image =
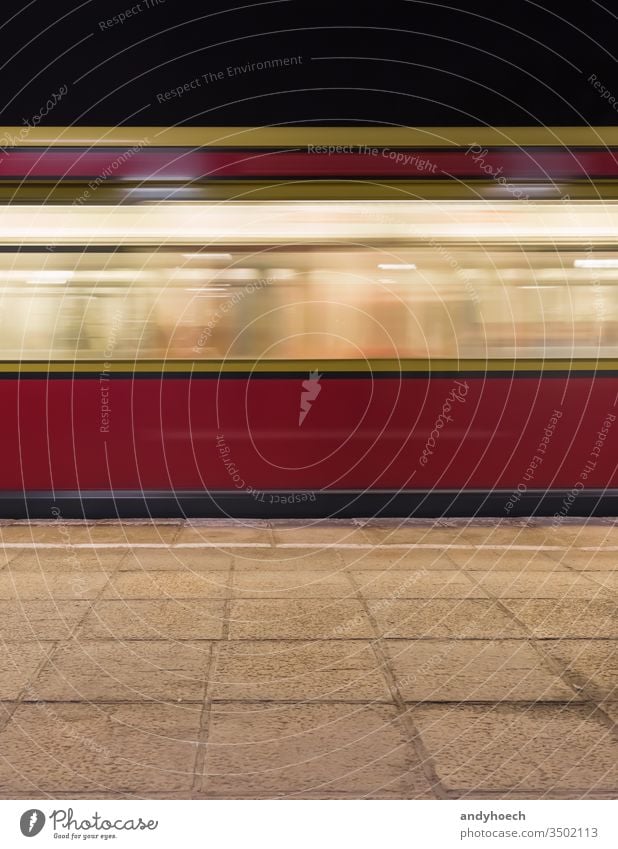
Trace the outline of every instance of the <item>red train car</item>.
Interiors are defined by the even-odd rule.
[[[189,516],[540,515],[616,515],[618,501],[618,131],[605,128],[312,128],[251,129],[79,128],[4,132],[0,160],[0,400],[1,514],[14,517]]]

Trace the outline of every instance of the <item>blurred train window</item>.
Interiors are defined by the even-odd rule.
[[[0,253],[0,356],[6,360],[35,359],[116,359],[329,358],[578,357],[618,357],[618,253],[575,246],[447,246],[436,244],[419,247],[385,246],[261,246],[257,249],[120,249],[11,251]]]

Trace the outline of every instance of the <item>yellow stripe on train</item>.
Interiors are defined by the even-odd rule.
[[[451,373],[456,372],[471,373],[506,372],[510,373],[569,372],[607,372],[618,371],[618,359],[570,359],[566,358],[540,359],[501,359],[488,360],[474,359],[401,359],[341,360],[172,360],[117,360],[108,362],[91,360],[69,361],[0,361],[0,373],[21,374],[73,373],[97,376],[114,373],[222,374],[239,373],[245,374],[260,373],[285,374],[317,371],[321,373],[391,373],[395,376],[401,373]]]

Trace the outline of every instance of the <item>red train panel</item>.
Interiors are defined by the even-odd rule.
[[[304,378],[285,376],[217,378],[114,378],[102,383],[98,377],[0,379],[0,444],[2,448],[2,489],[15,491],[102,490],[259,490],[475,489],[618,488],[618,376],[578,374],[569,376],[528,376],[380,377],[322,377],[317,394],[299,425]]]
[[[618,178],[618,151],[613,149],[539,148],[516,149],[484,148],[479,145],[464,149],[406,149],[357,145],[308,146],[313,149],[289,151],[256,149],[231,150],[176,148],[125,148],[51,150],[43,149],[0,149],[0,179],[27,179],[150,180],[188,181],[210,179],[363,178],[439,179],[460,178],[508,180],[527,179],[546,181],[557,179]]]

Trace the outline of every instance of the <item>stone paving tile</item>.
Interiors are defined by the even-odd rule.
[[[80,639],[125,639],[178,640],[217,639],[221,637],[223,631],[224,601],[206,599],[192,600],[136,600],[124,601],[100,600],[88,614],[79,630],[78,635]]]
[[[26,643],[6,643],[0,646],[0,700],[15,701],[22,690],[35,675],[39,666],[49,655],[54,646],[50,643],[46,644]]]
[[[355,570],[387,571],[394,570],[444,570],[451,571],[457,567],[443,549],[403,549],[374,548],[370,549],[342,549],[340,553],[348,568]]]
[[[94,599],[109,580],[109,574],[105,572],[85,572],[81,574],[77,572],[53,572],[47,574],[43,571],[37,573],[15,572],[10,571],[0,574],[0,599],[48,599],[52,598],[61,599]]]
[[[588,572],[586,577],[597,586],[601,587],[612,596],[618,595],[618,570],[611,572]]]
[[[490,525],[480,525],[472,520],[467,526],[461,528],[459,542],[480,545],[500,545],[505,546],[527,544],[532,544],[531,541],[534,536],[534,544],[542,544],[549,538],[553,539],[558,536],[553,533],[551,528],[533,528],[511,523],[497,523]]]
[[[180,533],[181,525],[167,524],[122,524],[116,523],[111,525],[98,524],[91,530],[84,534],[84,539],[79,541],[98,543],[159,544],[171,544]],[[74,536],[73,531],[71,535],[72,541]],[[77,535],[75,535],[75,541],[78,541]]]
[[[280,545],[287,544],[300,544],[305,543],[318,544],[327,549],[329,545],[344,544],[366,544],[371,541],[363,530],[348,523],[325,525],[316,524],[309,522],[299,524],[294,522],[289,525],[277,522],[274,527],[273,536],[276,544]]]
[[[8,563],[12,562],[19,553],[19,549],[2,549],[0,546],[0,569],[4,568]]]
[[[413,543],[427,543],[434,542],[450,544],[499,545],[505,546],[526,544],[537,546],[548,546],[612,544],[613,540],[618,539],[617,526],[601,525],[579,526],[563,523],[556,528],[551,520],[544,522],[532,520],[488,520],[471,519],[467,520],[438,520],[433,522],[420,520],[369,520],[363,529],[372,541],[378,543],[408,542]]]
[[[31,544],[36,542],[41,543],[47,543],[66,544],[69,540],[68,532],[65,532],[64,526],[59,527],[58,522],[51,522],[40,525],[30,524],[27,522],[18,522],[7,526],[0,526],[0,542],[5,543],[24,543]]]
[[[408,798],[405,794],[399,795],[391,793],[376,793],[372,792],[366,793],[335,793],[327,791],[319,792],[284,792],[255,794],[226,794],[222,795],[205,793],[196,794],[192,798],[209,800],[232,798],[236,800],[266,800],[275,798],[279,801],[296,800],[385,800],[391,801],[400,798],[404,799]],[[434,800],[441,798],[428,790],[424,792],[415,792],[414,800]]]
[[[542,524],[422,523],[377,521],[361,527],[344,522],[306,523],[247,523],[240,528],[230,522],[0,524],[13,543],[54,542],[58,548],[6,549],[9,564],[0,567],[0,716],[17,707],[0,736],[0,751],[19,767],[0,774],[0,794],[7,797],[96,798],[432,798],[445,792],[429,785],[412,748],[402,737],[388,684],[393,674],[405,702],[418,702],[411,711],[452,798],[618,797],[617,783],[607,764],[616,764],[615,742],[607,743],[608,717],[618,723],[617,663],[610,637],[616,637],[618,553],[606,549],[618,543],[618,524],[565,524],[550,534]],[[207,672],[215,744],[206,758],[206,775],[198,792],[190,781]],[[463,549],[451,545],[570,545],[605,545],[599,550]],[[387,637],[388,676],[374,650],[372,620]],[[236,598],[228,610],[216,584],[228,584],[233,565]],[[75,587],[86,595],[99,595],[93,609],[87,600],[54,600]],[[159,734],[153,716],[172,730],[160,734],[171,756],[149,737]],[[66,545],[94,540],[121,548],[81,549]],[[350,596],[353,577],[373,615]],[[181,535],[189,545],[206,540],[214,546],[177,548]],[[165,544],[164,548],[128,548],[127,542]],[[589,697],[599,701],[605,713],[593,713]],[[504,598],[502,604],[481,595],[485,592]],[[105,704],[66,704],[78,700]]]
[[[584,522],[579,525],[562,525],[557,528],[556,532],[556,536],[562,539],[562,544],[574,545],[579,547],[584,546],[599,546],[618,545],[618,525],[615,521],[612,523],[602,523]]]
[[[120,571],[183,571],[187,572],[224,570],[230,567],[232,563],[232,555],[215,548],[182,548],[171,547],[162,549],[136,548],[129,552],[123,560],[120,567]]]
[[[575,682],[584,687],[587,695],[597,700],[612,699],[618,701],[618,649],[615,641],[595,640],[576,640],[562,639],[557,641],[545,640],[539,643],[541,650],[565,666]]]
[[[93,792],[87,793],[66,792],[54,793],[39,791],[36,798],[45,799],[53,799],[54,801],[91,800],[94,798],[102,800],[137,799],[144,798],[135,793],[125,792],[121,791],[111,792],[105,792],[97,791],[95,795]],[[179,798],[186,799],[193,798],[187,792],[183,793],[155,793],[149,792],[148,799],[157,798],[174,799]],[[32,799],[34,793],[28,793],[21,791],[12,791],[10,795],[11,800],[28,799]],[[0,792],[0,798],[3,798],[1,791]]]
[[[618,790],[618,741],[587,704],[569,706],[541,704],[524,706],[500,705],[494,706],[472,705],[442,706],[434,705],[411,708],[411,715],[420,731],[423,742],[434,762],[440,779],[446,788],[457,791],[527,791],[534,792],[579,790],[614,792]]]
[[[348,701],[391,701],[391,697],[375,654],[369,642],[360,641],[330,640],[332,641],[298,642],[273,641],[257,642],[246,641],[221,643],[215,672],[211,676],[210,698],[228,700],[323,701],[341,700]]]
[[[237,571],[270,569],[274,571],[288,570],[299,573],[305,570],[315,571],[320,570],[336,573],[345,567],[339,550],[332,548],[323,549],[287,548],[239,548],[229,550],[233,556],[234,568]]]
[[[64,545],[82,543],[102,544],[109,543],[171,543],[180,529],[180,524],[158,523],[138,523],[100,522],[88,524],[84,523],[60,523],[56,521],[51,521],[45,524],[34,524],[22,523],[0,528],[0,540],[5,542],[48,543]]]
[[[448,554],[455,564],[468,570],[509,571],[515,572],[530,571],[539,571],[554,572],[560,569],[559,564],[550,557],[548,553],[529,550],[511,549],[475,549],[448,549]]]
[[[184,526],[175,540],[176,543],[215,543],[222,546],[226,544],[252,543],[271,544],[272,540],[271,532],[268,528],[251,526],[244,524],[237,526],[218,526],[214,524],[202,524],[193,526]]]
[[[387,572],[365,570],[352,572],[360,593],[367,598],[442,598],[487,597],[486,593],[481,589],[461,571],[435,571],[428,574],[420,570],[402,571],[393,569]]]
[[[519,790],[512,792],[505,791],[495,792],[488,792],[476,790],[454,794],[449,794],[450,798],[462,799],[513,800],[583,800],[613,800],[617,798],[616,792],[607,793],[590,791],[585,788],[573,791],[558,791],[528,792]]]
[[[201,792],[221,792],[233,795],[258,791],[267,794],[346,792],[355,794],[382,793],[401,798],[411,798],[431,792],[431,787],[397,719],[395,709],[387,705],[366,706],[342,704],[282,705],[213,705],[211,714],[207,753]]]
[[[62,547],[56,548],[15,549],[16,556],[9,564],[6,570],[12,573],[19,572],[30,572],[48,574],[52,572],[115,571],[127,557],[127,549],[83,549]]]
[[[0,599],[0,640],[16,641],[49,640],[67,639],[90,605],[87,601],[49,600],[8,601]]]
[[[480,526],[473,520],[470,525],[461,531],[459,542],[485,546],[498,545],[515,546],[519,545],[546,546],[562,546],[572,544],[584,545],[584,542],[574,542],[582,537],[579,530],[560,527],[555,527],[551,524],[532,526],[509,526],[502,524],[491,526]]]
[[[166,702],[203,701],[206,677],[210,661],[211,644],[204,642],[131,641],[126,643],[116,641],[103,641],[71,642],[61,645],[30,687],[29,698],[48,701],[137,701],[156,700]]]
[[[258,792],[238,794],[204,793],[194,790],[182,792],[164,792],[148,791],[147,799],[180,800],[225,800],[229,799],[258,801],[275,798],[279,801],[294,800],[393,800],[393,793],[376,793],[356,794],[340,792],[336,793],[325,791],[321,792],[279,793],[275,794]],[[139,793],[119,792],[113,793],[96,793],[96,799],[111,800],[125,799],[130,800],[139,800],[143,798]],[[41,793],[41,798],[47,798],[73,800],[82,799],[89,800],[93,798],[93,794],[74,793],[57,796]],[[439,797],[429,791],[414,797],[418,799],[435,800]],[[33,794],[11,793],[11,799],[31,799]]]
[[[614,701],[605,701],[602,706],[603,711],[605,712],[616,725],[618,728],[618,703]]]
[[[485,572],[471,573],[480,584],[490,595],[502,598],[536,598],[573,599],[577,598],[592,599],[602,599],[607,598],[605,590],[584,574],[565,572],[537,572],[533,574],[527,573],[501,571],[503,572]]]
[[[227,598],[231,590],[230,571],[173,572],[169,571],[155,572],[127,572],[123,571],[114,576],[102,594],[102,598],[139,599]]]
[[[318,639],[370,638],[375,636],[371,624],[360,603],[354,600],[335,600],[331,604],[319,599],[263,599],[261,600],[239,600],[232,603],[230,618],[230,639],[249,639],[253,640],[268,639],[299,639],[303,640]]]
[[[566,567],[570,569],[596,572],[597,571],[614,571],[618,570],[618,551],[584,551],[580,549],[570,549],[563,552],[552,552],[551,554],[554,560],[562,567]]]
[[[412,544],[436,544],[445,545],[462,542],[462,529],[443,527],[439,525],[407,525],[403,522],[400,526],[379,528],[371,526],[363,528],[367,541],[377,545]]]
[[[504,599],[503,604],[515,614],[536,638],[558,638],[567,637],[578,638],[618,638],[618,607],[610,600],[587,600],[579,599],[567,600],[541,599]]]
[[[458,639],[469,638],[492,638],[523,637],[528,636],[523,628],[518,624],[493,601],[488,599],[468,599],[457,601],[442,599],[421,600],[417,599],[395,599],[391,600],[368,600],[368,606],[377,623],[379,633],[388,638],[434,638],[449,637]]]
[[[539,654],[526,641],[518,640],[445,640],[427,641],[387,640],[385,644],[397,685],[404,701],[484,701],[495,702],[507,700],[540,701],[565,701],[578,698],[575,691],[566,685],[542,660]]]
[[[105,706],[82,704],[20,704],[0,736],[0,788],[9,799],[14,791],[28,791],[35,797],[40,791],[53,793],[90,792],[98,799],[98,791],[135,792],[147,797],[149,790],[170,791],[189,790],[192,783],[200,716],[198,706],[162,705],[126,705]]]
[[[17,702],[6,702],[0,701],[0,730],[7,723],[16,707],[17,707]],[[0,789],[1,791],[1,784]]]
[[[244,559],[263,561],[267,564],[277,564],[281,562],[287,562],[305,565],[305,559],[318,558],[325,556],[331,561],[341,562],[337,548],[320,549],[309,546],[295,546],[289,547],[269,545],[251,546],[240,545],[233,547],[221,547],[221,551],[240,561]]]
[[[503,521],[496,524],[480,525],[478,520],[472,520],[462,532],[462,537],[477,544],[528,544],[540,546],[587,546],[616,544],[618,525],[591,521],[578,523],[566,522],[555,524],[552,519],[544,520],[527,520],[516,522]]]
[[[289,570],[281,571],[244,571],[235,574],[233,596],[241,598],[313,598],[344,599],[354,597],[355,589],[345,573],[333,574],[323,571],[309,571],[304,569],[298,572]]]

